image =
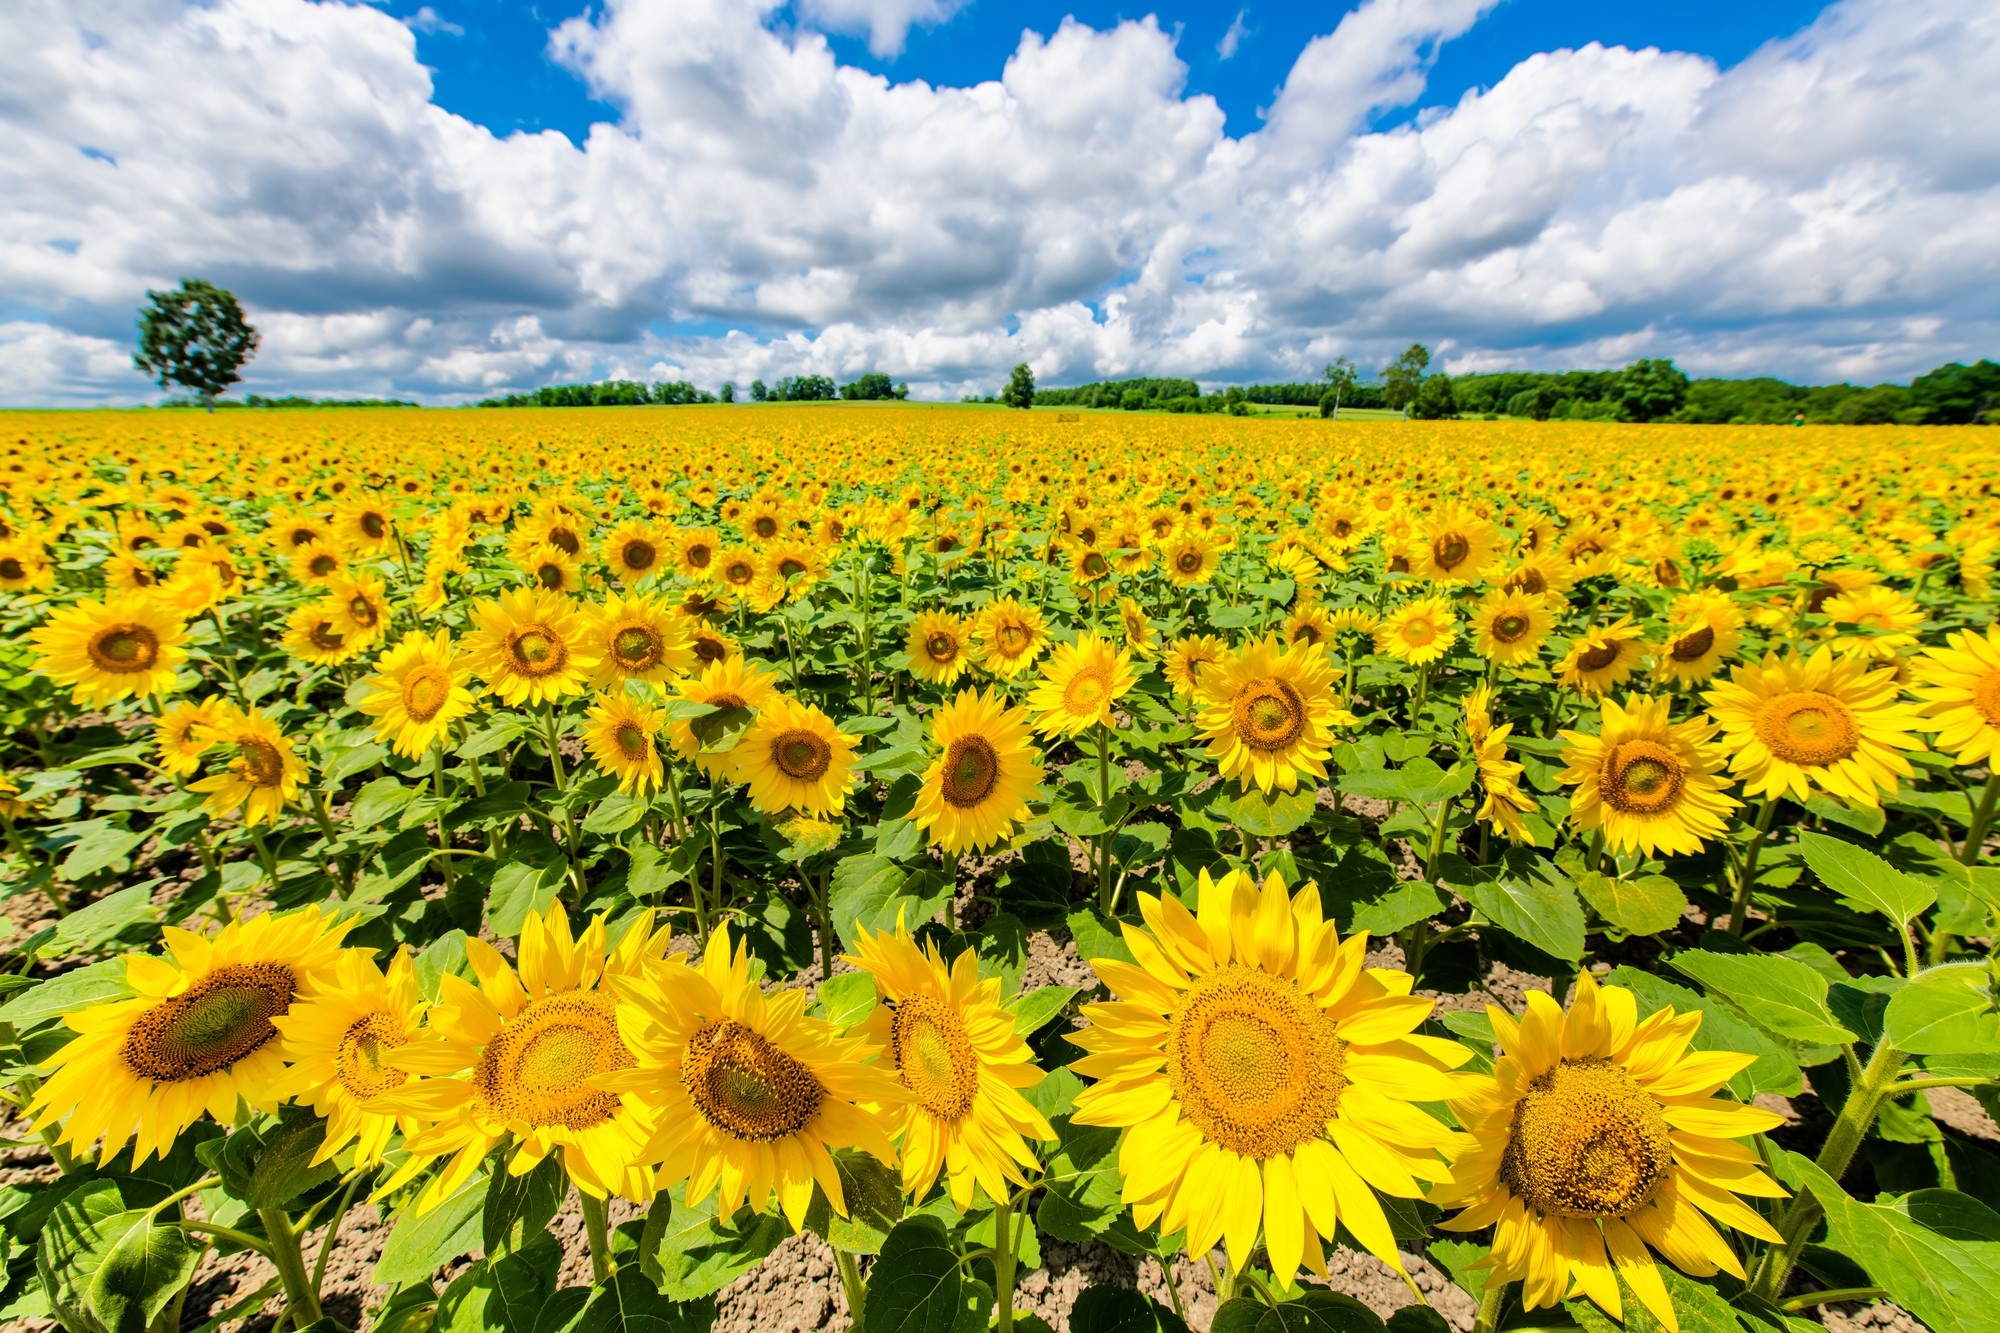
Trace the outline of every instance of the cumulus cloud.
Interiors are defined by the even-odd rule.
[[[935,397],[991,387],[1020,359],[1046,379],[1166,372],[1214,380],[1310,374],[1336,354],[1373,364],[1421,337],[1456,367],[1614,363],[1638,355],[1676,355],[1689,368],[1879,378],[1993,350],[2000,238],[2000,16],[1979,0],[1848,0],[1726,73],[1697,55],[1593,46],[1533,55],[1492,86],[1389,130],[1371,123],[1420,95],[1436,47],[1478,23],[1494,0],[1370,0],[1304,49],[1258,131],[1232,138],[1213,99],[1188,93],[1175,35],[1153,19],[1025,33],[995,81],[941,88],[843,66],[817,31],[778,28],[775,0],[613,0],[551,33],[551,53],[619,112],[578,146],[555,132],[500,137],[436,106],[410,27],[367,6],[305,0],[17,0],[0,58],[0,291],[0,402],[143,400],[150,392],[124,351],[143,292],[196,272],[237,290],[266,336],[249,387],[455,399],[603,374],[718,381],[883,369]],[[912,25],[948,19],[954,0],[817,0],[800,18],[896,50]]]

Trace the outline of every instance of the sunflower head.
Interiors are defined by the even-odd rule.
[[[972,666],[970,647],[971,626],[966,619],[949,612],[931,611],[921,613],[912,621],[906,640],[905,649],[912,673],[922,680],[946,686],[952,684]]]
[[[599,770],[618,777],[620,790],[645,795],[659,787],[664,771],[655,738],[667,722],[665,713],[655,706],[634,700],[627,691],[621,689],[602,693],[590,711],[583,744]]]
[[[747,785],[753,807],[764,814],[787,809],[818,815],[840,813],[847,793],[855,784],[853,761],[858,737],[841,732],[817,706],[806,705],[783,695],[773,695],[729,752],[733,779]]]
[[[1983,635],[1972,631],[1953,631],[1944,646],[1927,649],[1914,665],[1915,693],[1924,700],[1923,711],[1938,734],[1937,748],[1953,754],[1961,766],[2000,759],[2000,625],[1989,625]]]
[[[185,625],[180,617],[143,593],[131,593],[100,601],[85,600],[57,611],[33,633],[38,669],[58,683],[72,687],[72,701],[80,706],[97,707],[134,695],[166,694],[175,688],[177,668],[185,658]]]
[[[1091,632],[1071,644],[1059,644],[1026,703],[1037,716],[1036,730],[1046,735],[1077,735],[1093,726],[1113,724],[1112,708],[1137,682],[1128,651],[1114,648]]]
[[[1196,698],[1203,674],[1223,660],[1229,650],[1225,641],[1215,635],[1191,635],[1176,640],[1168,647],[1163,660],[1164,675],[1178,697],[1190,703]]]
[[[1030,818],[1027,801],[1044,774],[1039,754],[1029,744],[1029,719],[1025,708],[1011,707],[998,691],[983,693],[967,689],[934,712],[930,733],[940,752],[925,772],[911,818],[948,854],[981,851],[1009,836],[1015,825]]]
[[[1770,654],[1760,663],[1741,663],[1727,680],[1704,696],[1723,731],[1732,773],[1740,774],[1747,792],[1756,796],[1790,794],[1803,802],[1815,787],[1857,805],[1876,806],[1881,792],[1895,792],[1899,779],[1914,773],[1901,751],[1927,748],[1913,733],[1925,723],[1914,709],[1897,701],[1900,688],[1893,670],[1871,670],[1867,658],[1837,657],[1824,645],[1809,657]]]
[[[1045,618],[1038,609],[1026,606],[1010,596],[989,604],[976,618],[973,633],[979,664],[988,672],[1003,679],[1012,679],[1026,671],[1048,646],[1048,637]]]
[[[1440,659],[1458,637],[1457,621],[1449,600],[1439,595],[1406,601],[1386,617],[1374,632],[1377,650],[1415,666],[1427,665]]]
[[[395,753],[411,759],[423,757],[446,734],[453,723],[471,713],[475,703],[468,685],[471,672],[452,643],[448,631],[441,629],[433,635],[411,630],[397,645],[378,659],[375,673],[362,682],[370,689],[358,706],[361,712],[376,719],[374,727],[377,739],[388,741]]]
[[[588,609],[584,616],[588,649],[599,657],[592,680],[602,688],[626,681],[658,683],[691,670],[696,660],[687,618],[660,599],[640,594],[613,595],[607,602]]]
[[[475,629],[467,638],[471,668],[510,706],[551,702],[581,691],[600,660],[588,637],[588,624],[568,596],[532,587],[505,592],[497,599],[476,603],[471,614]]]
[[[1207,674],[1198,696],[1202,707],[1197,721],[1211,757],[1219,761],[1223,777],[1234,777],[1245,790],[1253,785],[1262,791],[1297,789],[1299,773],[1325,778],[1333,726],[1350,725],[1356,720],[1340,706],[1330,687],[1334,672],[1319,644],[1282,645],[1268,636],[1229,655]]]

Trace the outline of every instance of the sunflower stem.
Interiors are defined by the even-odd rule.
[[[834,1252],[842,1289],[849,1310],[852,1333],[863,1333],[863,1313],[865,1294],[865,1287],[855,1254],[835,1247]]]
[[[447,800],[443,746],[434,742],[430,750],[434,790],[443,810]],[[454,891],[456,874],[449,855],[439,857],[448,899]],[[450,852],[450,835],[445,827],[442,812],[438,820],[436,839],[439,852],[446,853]]]
[[[228,680],[231,692],[240,706],[247,711],[251,706],[240,682],[231,647],[226,623],[217,608],[210,607],[209,615],[217,630],[220,661]]]
[[[321,1318],[321,1309],[303,1258],[298,1235],[292,1228],[288,1215],[281,1208],[264,1208],[257,1211],[269,1241],[269,1258],[277,1270],[285,1292],[287,1315],[297,1328],[305,1328]]]
[[[995,1247],[992,1257],[995,1274],[996,1309],[993,1327],[996,1333],[1012,1333],[1014,1311],[1013,1307],[1017,1260],[1011,1196],[995,1199]]]
[[[312,1272],[311,1287],[316,1299],[321,1291],[328,1262],[334,1250],[339,1231],[356,1190],[369,1172],[358,1172],[348,1181],[329,1222]]]
[[[832,978],[834,932],[831,920],[828,887],[829,874],[814,876],[808,873],[807,878],[812,893],[815,911],[818,918],[817,927],[821,968],[821,985]],[[955,876],[955,858],[949,858],[950,869]]]
[[[2000,802],[2000,764],[1994,764],[1957,857],[1961,865],[1974,866],[1980,859],[1988,832],[1991,827],[1996,807],[1996,802]]]
[[[592,1267],[593,1283],[603,1284],[615,1270],[616,1264],[610,1252],[607,1202],[579,1189],[578,1193],[579,1207],[584,1220]]]
[[[558,795],[565,793],[567,785],[565,770],[561,755],[561,730],[554,704],[544,703],[543,712],[546,739],[555,787]],[[561,812],[569,880],[578,900],[582,899],[584,887],[579,864],[578,832],[573,810],[566,803]]]
[[[338,837],[331,821],[324,791],[316,787],[310,790],[310,808],[327,844],[327,861],[341,887],[343,898],[351,897],[353,892],[353,878],[341,857],[333,850]]]
[[[1759,857],[1773,822],[1777,806],[1777,797],[1767,797],[1761,809],[1741,866],[1731,905],[1729,933],[1741,937],[1746,928]]]
[[[1483,1289],[1475,1321],[1474,1333],[1496,1333],[1504,1308],[1509,1283],[1495,1280],[1489,1275]]]
[[[1894,1083],[1908,1054],[1886,1041],[1879,1041],[1861,1076],[1850,1092],[1814,1164],[1832,1180],[1840,1180],[1869,1131],[1883,1102],[1898,1093]],[[1825,1209],[1806,1189],[1796,1192],[1776,1228],[1784,1240],[1780,1246],[1766,1252],[1750,1283],[1753,1297],[1775,1304]]]

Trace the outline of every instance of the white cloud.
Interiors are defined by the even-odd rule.
[[[430,34],[441,33],[456,36],[464,35],[464,29],[461,25],[442,18],[431,5],[423,5],[415,14],[401,20],[414,31]]]
[[[1373,365],[1420,337],[1460,367],[1604,363],[1671,354],[1692,368],[1877,378],[1993,351],[2000,328],[2000,18],[1980,0],[1850,0],[1726,73],[1695,55],[1590,46],[1530,57],[1495,85],[1386,131],[1369,120],[1418,96],[1437,45],[1476,24],[1493,0],[1371,0],[1305,48],[1258,132],[1232,139],[1213,100],[1188,94],[1174,36],[1152,20],[1024,34],[998,79],[963,89],[897,82],[842,65],[815,31],[774,31],[775,0],[618,0],[555,31],[550,50],[621,113],[577,146],[556,133],[499,137],[436,106],[410,27],[366,6],[293,0],[16,0],[0,62],[0,319],[0,402],[142,400],[150,391],[125,352],[142,292],[198,272],[241,293],[266,338],[248,388],[457,398],[609,373],[716,381],[882,369],[937,397],[994,385],[1020,359],[1049,379],[1160,372],[1216,379],[1308,375],[1337,353]],[[949,0],[822,0],[802,17],[893,50],[913,25],[950,17]]]
[[[1219,60],[1226,61],[1233,59],[1237,53],[1244,38],[1250,34],[1247,25],[1247,8],[1238,11],[1218,43],[1216,49]]]

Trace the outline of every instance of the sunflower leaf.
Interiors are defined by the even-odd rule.
[[[373,1282],[384,1285],[427,1281],[438,1268],[473,1249],[482,1239],[482,1220],[489,1179],[481,1174],[426,1213],[419,1214],[412,1209],[403,1212],[386,1242],[374,1270]]]
[[[1525,875],[1450,886],[1496,926],[1553,958],[1572,962],[1581,958],[1585,947],[1585,917],[1574,886],[1549,862],[1535,861]]]
[[[1687,906],[1687,898],[1674,881],[1659,874],[1632,879],[1613,879],[1595,871],[1586,870],[1575,876],[1575,882],[1582,897],[1604,920],[1630,935],[1651,935],[1673,928],[1680,921]]]
[[[72,1012],[130,997],[132,993],[126,979],[126,958],[118,957],[100,961],[39,984],[0,1007],[0,1021],[19,1029]]]
[[[1759,1025],[1781,1037],[1813,1045],[1853,1043],[1856,1035],[1838,1023],[1827,1006],[1828,981],[1806,964],[1776,955],[1733,955],[1685,949],[1670,957],[1671,966],[1700,982],[1705,989],[1732,1004]]]
[[[1211,1325],[1212,1333],[1382,1333],[1386,1326],[1374,1312],[1355,1298],[1323,1289],[1308,1288],[1295,1300],[1275,1304],[1239,1297],[1225,1302],[1217,1309]]]
[[[964,1276],[949,1234],[939,1219],[921,1213],[905,1218],[889,1232],[868,1278],[862,1324],[873,1333],[972,1333],[985,1328],[992,1296],[985,1284]]]
[[[1985,966],[1968,964],[1942,967],[1925,972],[1891,996],[1883,1013],[1884,1033],[1896,1046],[1917,1055],[1978,1054],[2000,1050],[2000,1017]]]
[[[1799,843],[1804,859],[1826,887],[1845,900],[1883,914],[1902,928],[1936,902],[1936,893],[1928,884],[1896,869],[1866,849],[1829,836],[1806,831],[1800,834]]]

